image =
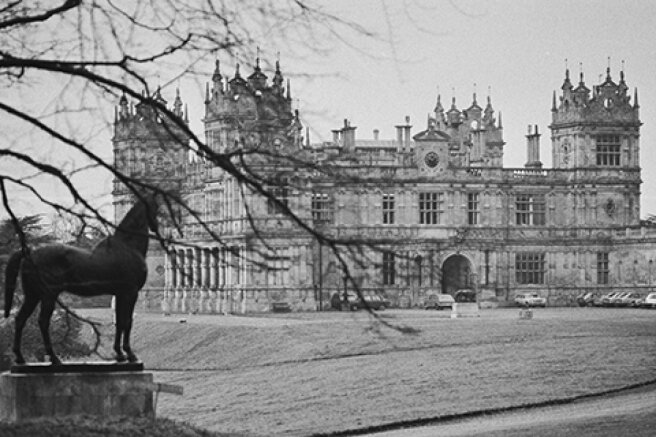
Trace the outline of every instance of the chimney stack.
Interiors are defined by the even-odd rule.
[[[527,161],[524,168],[531,168],[540,169],[542,168],[542,164],[540,160],[540,135],[538,131],[538,125],[533,125],[535,126],[528,125],[528,134],[526,135],[527,141]]]
[[[351,126],[349,120],[344,118],[344,125],[342,129],[343,146],[345,150],[353,150],[355,146],[355,131],[356,127]]]

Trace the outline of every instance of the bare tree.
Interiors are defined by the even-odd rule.
[[[114,223],[88,188],[89,175],[109,174],[114,180],[114,193],[130,199],[152,191],[164,197],[163,222],[167,225],[157,237],[166,251],[172,242],[187,244],[186,232],[195,226],[222,245],[222,235],[206,222],[207,214],[180,184],[163,184],[113,160],[106,152],[107,144],[96,144],[107,127],[135,117],[145,124],[160,146],[174,144],[183,160],[190,155],[232,179],[238,187],[246,217],[259,248],[256,252],[236,254],[260,266],[268,266],[269,249],[267,229],[249,210],[253,197],[262,199],[294,227],[334,254],[336,267],[359,295],[359,285],[351,273],[353,266],[371,264],[366,247],[377,250],[378,243],[351,236],[343,238],[313,223],[310,210],[290,207],[283,192],[294,185],[302,191],[305,179],[296,177],[299,169],[318,178],[358,179],[356,172],[341,172],[326,155],[319,162],[311,150],[304,148],[299,115],[292,112],[289,87],[273,78],[287,117],[288,135],[285,139],[297,148],[279,148],[272,130],[257,131],[256,137],[239,134],[253,131],[235,121],[237,135],[232,145],[216,148],[190,128],[187,112],[176,103],[170,108],[154,83],[167,85],[188,77],[206,77],[208,65],[217,57],[247,64],[260,72],[260,43],[265,40],[268,47],[285,48],[288,59],[328,50],[335,41],[347,42],[350,35],[371,35],[367,30],[350,21],[323,11],[314,1],[150,1],[138,2],[63,0],[57,4],[35,1],[12,1],[0,8],[0,86],[12,90],[0,99],[0,109],[4,114],[3,145],[0,149],[0,188],[3,204],[25,248],[28,242],[20,229],[19,211],[26,196],[60,214],[78,218],[83,227],[94,223],[110,233]],[[212,93],[220,92],[226,84],[220,77],[217,62]],[[114,120],[106,118],[106,107],[120,101]]]

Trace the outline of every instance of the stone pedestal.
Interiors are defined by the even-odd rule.
[[[520,309],[519,312],[519,318],[522,319],[532,319],[533,317],[533,313],[531,309],[527,308],[523,309]]]
[[[477,302],[469,303],[471,302],[462,303],[464,302],[455,302],[452,307],[451,318],[479,317],[480,317],[479,306]]]
[[[73,415],[122,416],[138,416],[155,417],[153,402],[153,374],[141,371],[90,371],[86,370],[67,373],[54,373],[56,368],[65,366],[42,366],[51,369],[52,374],[41,371],[33,373],[15,373],[5,372],[0,375],[0,421],[17,422],[31,418]]]

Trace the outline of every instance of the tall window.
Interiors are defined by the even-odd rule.
[[[519,284],[544,284],[544,263],[545,257],[544,253],[524,252],[515,254],[515,259],[516,281]]]
[[[313,193],[311,206],[312,218],[315,222],[328,222],[332,220],[332,203],[330,197],[327,193]]]
[[[382,257],[382,267],[383,285],[395,285],[395,257],[394,253],[390,252],[383,252]]]
[[[597,252],[597,284],[609,284],[609,256],[608,252]]]
[[[545,198],[544,194],[518,194],[516,197],[516,225],[545,225]]]
[[[443,193],[439,192],[423,192],[419,194],[419,224],[438,224],[441,222],[441,218],[443,211]]]
[[[383,224],[395,224],[395,199],[394,194],[383,194],[382,205],[383,220]]]
[[[280,185],[277,185],[269,187],[269,191],[279,202],[288,207],[289,205],[289,188],[285,185],[285,181],[281,181]],[[267,199],[267,210],[268,214],[274,215],[283,214],[283,207],[272,199]]]
[[[620,139],[619,135],[599,135],[595,137],[596,143],[596,164],[599,166],[609,167],[620,166],[621,149],[620,144]]]
[[[468,225],[475,225],[479,224],[479,193],[467,193],[467,205]]]

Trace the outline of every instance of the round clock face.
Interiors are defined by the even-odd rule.
[[[425,155],[425,162],[428,167],[432,168],[436,167],[439,162],[439,158],[437,154],[434,152],[430,152]]]

